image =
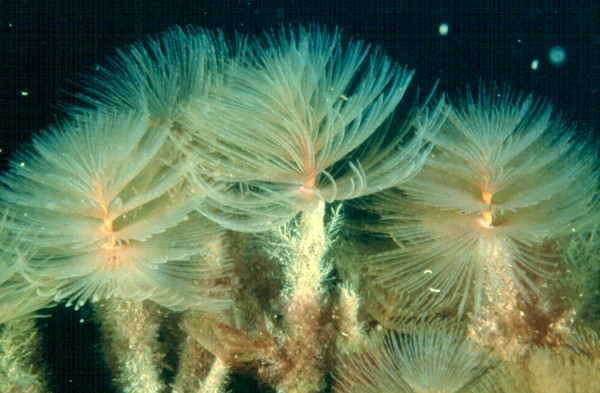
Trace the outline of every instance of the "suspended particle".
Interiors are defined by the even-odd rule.
[[[539,61],[538,59],[534,59],[531,63],[531,69],[533,70],[537,70],[539,67]]]
[[[439,33],[441,36],[445,36],[448,34],[449,30],[449,25],[446,23],[441,23],[439,27]]]
[[[561,66],[566,60],[566,52],[564,48],[560,46],[554,46],[556,47],[552,47],[549,51],[549,60],[552,65],[557,66]]]

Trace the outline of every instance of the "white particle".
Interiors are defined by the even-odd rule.
[[[19,167],[25,167],[26,165],[26,163],[25,162],[21,162],[19,165],[21,166]]]
[[[449,25],[446,23],[441,23],[439,26],[439,33],[441,36],[445,36],[448,34],[449,30]]]
[[[533,70],[537,70],[539,66],[539,61],[538,59],[534,59],[531,63],[531,69]]]
[[[24,96],[28,96],[29,94],[29,92],[27,91],[21,91],[21,95]]]

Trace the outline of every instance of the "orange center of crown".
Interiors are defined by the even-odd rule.
[[[483,191],[482,192],[482,199],[485,204],[489,206],[489,208],[482,213],[481,222],[482,226],[489,228],[491,228],[493,223],[493,217],[491,204],[492,202],[492,193],[486,190],[485,190]]]
[[[122,245],[115,232],[113,224],[114,220],[111,216],[108,204],[106,201],[104,189],[98,182],[94,186],[97,193],[96,201],[101,209],[101,217],[103,224],[100,229],[105,240],[100,249],[106,253],[106,263],[110,265],[113,269],[118,267],[127,262]]]

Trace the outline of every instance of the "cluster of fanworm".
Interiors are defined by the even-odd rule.
[[[598,148],[593,140],[553,114],[547,103],[491,85],[450,103],[442,96],[407,111],[396,110],[413,76],[381,52],[358,41],[342,43],[338,32],[312,27],[283,30],[252,41],[240,37],[231,45],[221,34],[198,29],[174,29],[148,44],[138,44],[122,51],[83,84],[80,107],[70,109],[68,120],[45,131],[12,159],[12,168],[0,177],[0,320],[1,324],[0,382],[11,391],[46,391],[44,368],[36,352],[35,316],[54,304],[95,307],[116,389],[128,392],[227,392],[231,375],[251,375],[263,388],[283,392],[597,392],[600,349],[595,296],[600,269]],[[164,367],[177,370],[165,378]]]

